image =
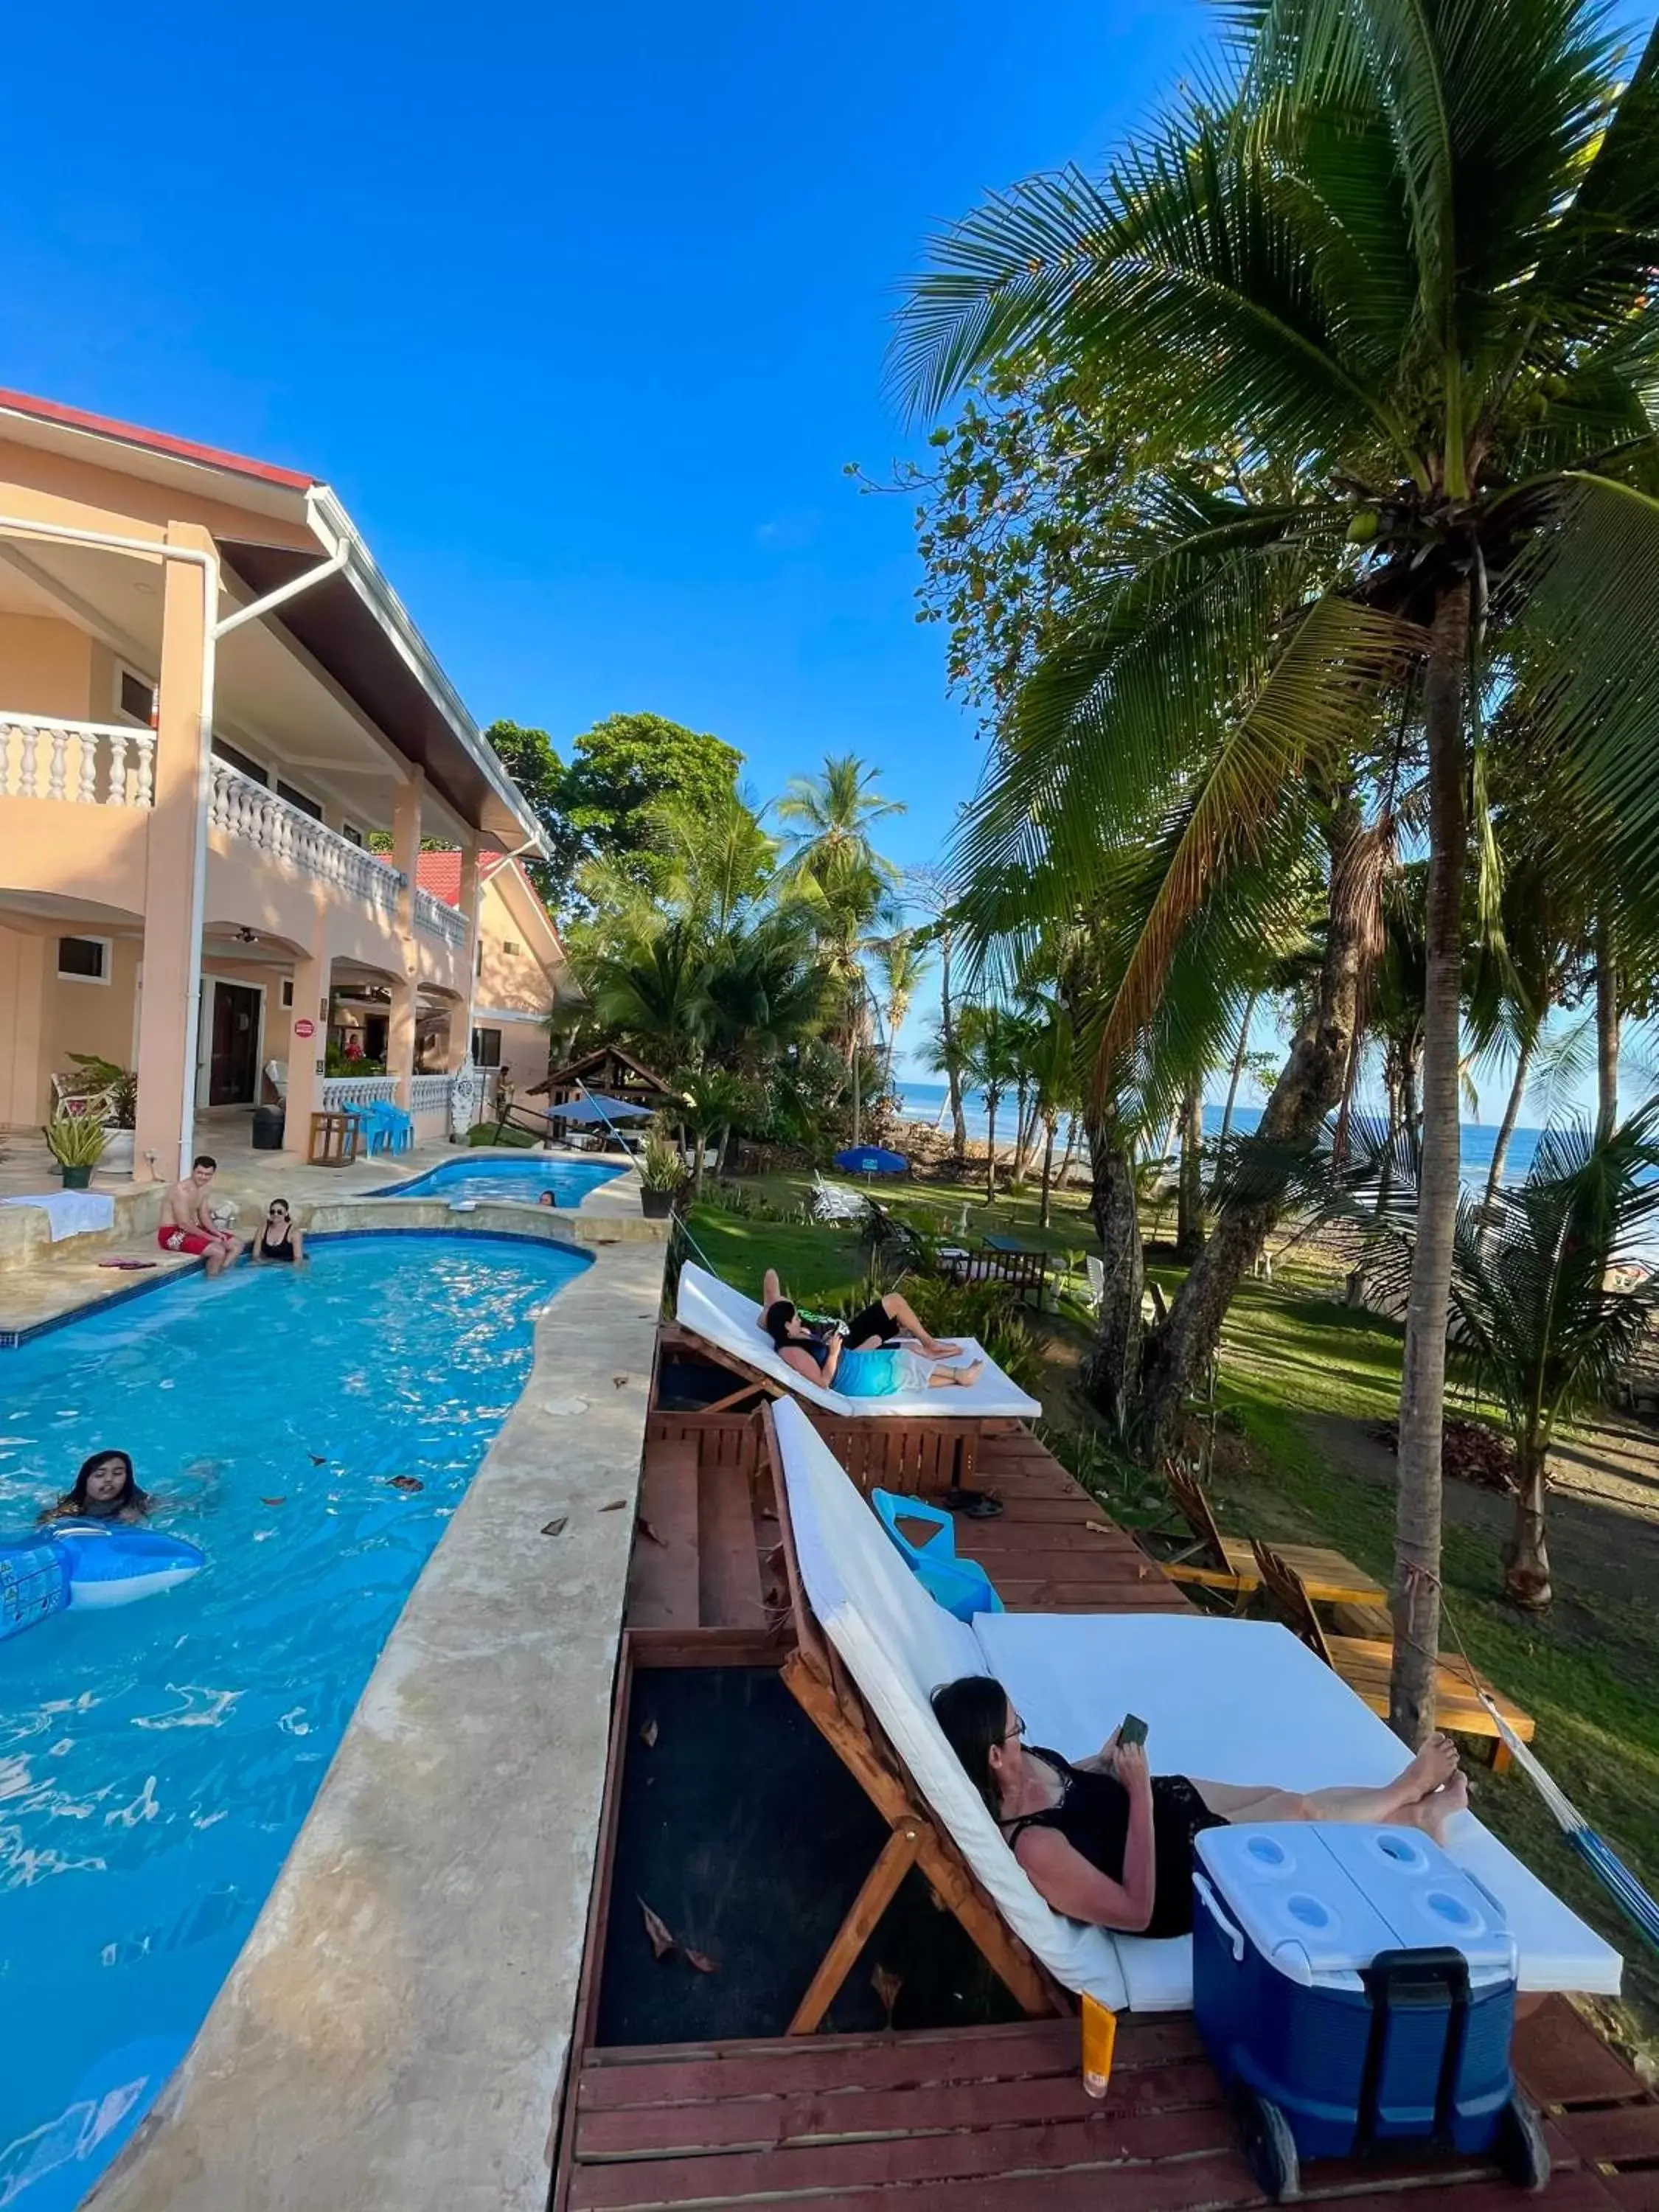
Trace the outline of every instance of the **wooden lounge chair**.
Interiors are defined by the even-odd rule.
[[[1378,1715],[1388,1717],[1393,1649],[1390,1640],[1328,1635],[1320,1621],[1309,1588],[1285,1553],[1257,1541],[1253,1546],[1261,1584],[1289,1626]],[[1462,1657],[1443,1657],[1438,1661],[1436,1694],[1436,1724],[1449,1733],[1477,1736],[1490,1741],[1493,1771],[1504,1771],[1511,1758],[1480,1698],[1481,1692],[1492,1698],[1518,1739],[1530,1742],[1535,1732],[1535,1721],[1495,1689]]]
[[[769,1402],[762,1414],[765,1450],[773,1473],[795,1646],[781,1671],[786,1686],[889,1826],[889,1836],[788,2025],[790,2035],[811,2034],[820,2024],[908,1870],[919,1867],[941,1905],[951,1911],[1028,2015],[1073,2010],[1073,2002],[1011,1932],[957,1847],[927,1808],[811,1613],[802,1582],[772,1407]]]
[[[1247,1599],[1261,1586],[1263,1577],[1257,1561],[1258,1548],[1250,1539],[1229,1537],[1221,1532],[1203,1485],[1175,1460],[1166,1460],[1162,1472],[1173,1502],[1196,1541],[1176,1559],[1159,1561],[1170,1580]],[[1371,1577],[1335,1549],[1309,1545],[1285,1545],[1275,1547],[1275,1553],[1295,1571],[1313,1603],[1385,1606],[1388,1594]]]

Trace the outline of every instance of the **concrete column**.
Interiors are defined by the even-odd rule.
[[[204,870],[211,678],[205,638],[206,614],[203,574],[195,562],[163,562],[163,605],[153,806],[148,826],[143,954],[144,984],[139,1024],[135,1173],[170,1179],[186,1170],[193,1149],[201,912]],[[170,524],[167,544],[213,552],[213,538],[198,525]]]
[[[311,1115],[321,1109],[323,1075],[326,1045],[331,960],[321,918],[310,956],[296,958],[294,973],[294,1022],[307,1019],[314,1024],[314,1034],[308,1040],[291,1037],[284,1130],[284,1149],[304,1158],[308,1149]]]
[[[420,849],[423,773],[417,767],[398,787],[394,797],[393,860],[404,879],[398,901],[397,924],[403,963],[403,977],[392,985],[388,1035],[388,1073],[397,1078],[398,1103],[411,1110],[416,1033],[416,996],[419,967],[414,913],[414,895]]]
[[[469,1061],[476,995],[481,897],[477,835],[470,832],[462,843],[459,910],[466,924],[465,996],[452,1012],[448,1064],[451,1072],[459,1069]]]

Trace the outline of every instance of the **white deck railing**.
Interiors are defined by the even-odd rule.
[[[0,711],[0,796],[45,799],[87,805],[149,807],[153,803],[155,737],[153,732],[138,728]]]
[[[414,912],[416,927],[448,943],[458,951],[465,948],[466,938],[466,922],[459,913],[432,892],[417,886],[415,892]]]
[[[388,1075],[371,1077],[344,1077],[325,1078],[321,1087],[323,1109],[337,1112],[347,1107],[366,1105],[377,1101],[397,1103],[398,1078]]]
[[[216,758],[211,763],[210,825],[283,863],[332,884],[346,895],[367,899],[389,918],[395,915],[398,894],[404,880],[400,872],[248,776]]]

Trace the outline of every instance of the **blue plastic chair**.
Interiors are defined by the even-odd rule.
[[[871,1501],[887,1533],[928,1594],[955,1617],[966,1622],[980,1613],[1004,1611],[1003,1602],[982,1567],[974,1561],[955,1556],[954,1524],[949,1514],[914,1496],[896,1495],[878,1488],[871,1492]],[[901,1531],[899,1520],[931,1524],[934,1533],[917,1543]]]

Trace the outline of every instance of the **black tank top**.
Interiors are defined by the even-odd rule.
[[[266,1242],[263,1229],[258,1243],[258,1256],[261,1259],[272,1261],[293,1263],[295,1257],[291,1239],[292,1227],[291,1222],[284,1224],[283,1235],[280,1242],[273,1244]]]
[[[1061,1777],[1062,1794],[1056,1805],[1004,1824],[1005,1837],[1012,1847],[1024,1829],[1037,1825],[1054,1829],[1090,1863],[1114,1881],[1122,1881],[1129,1815],[1128,1791],[1111,1774],[1074,1768],[1057,1753],[1032,1745],[1027,1753],[1048,1764]],[[1193,1923],[1192,1873],[1194,1838],[1206,1829],[1225,1825],[1221,1817],[1211,1812],[1188,1778],[1175,1774],[1152,1779],[1154,1888],[1152,1912],[1145,1935],[1160,1938],[1190,1934]]]

